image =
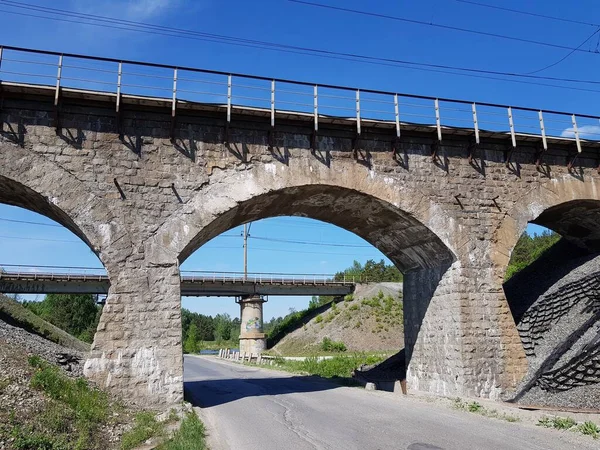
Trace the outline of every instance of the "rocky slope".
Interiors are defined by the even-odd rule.
[[[52,365],[57,365],[70,380],[82,375],[83,364],[85,360],[85,351],[89,346],[55,327],[36,316],[31,317],[28,311],[18,303],[0,294],[0,450],[47,448],[75,448],[75,446],[49,437],[75,433],[77,426],[77,419],[69,408],[39,389],[32,387],[31,379],[40,368],[32,366],[31,357],[38,356]],[[133,421],[133,414],[121,407],[117,407],[110,422],[99,424],[93,440],[78,448],[93,448],[114,449],[119,448],[120,437]],[[63,345],[58,344],[41,336],[45,334],[51,334],[53,339],[60,341]],[[27,329],[14,324],[25,325]]]
[[[515,276],[505,284],[505,292],[514,315],[529,364],[529,372],[517,390],[515,401],[527,404],[596,409],[600,409],[600,255],[585,255],[562,240],[525,270]]]
[[[403,333],[402,294],[402,283],[378,283],[358,286],[353,296],[333,305],[315,317],[302,327],[287,335],[272,348],[273,354],[290,355],[303,355],[318,351],[324,338],[344,343],[348,351],[390,351],[395,353],[404,346]]]

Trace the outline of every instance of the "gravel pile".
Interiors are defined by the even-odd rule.
[[[530,266],[528,272],[507,283],[506,295],[514,312],[523,309],[518,325],[519,330],[529,361],[529,372],[517,390],[516,401],[523,404],[592,409],[600,409],[600,256],[573,257],[564,264],[556,265],[562,268],[547,270],[559,252],[564,254],[565,246]],[[526,310],[522,305],[530,305]]]
[[[49,362],[59,365],[68,375],[76,377],[83,376],[83,366],[86,355],[82,352],[63,347],[45,339],[35,334],[30,333],[23,329],[8,324],[0,319],[0,343],[7,343],[19,347],[32,354],[38,355]]]

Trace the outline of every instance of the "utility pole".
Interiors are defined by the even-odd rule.
[[[244,281],[248,280],[247,279],[247,252],[248,248],[247,244],[248,232],[248,225],[244,223],[243,238],[244,259]]]

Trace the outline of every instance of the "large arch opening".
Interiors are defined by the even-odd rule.
[[[182,249],[179,258],[182,265],[193,252],[212,239],[246,223],[285,216],[301,216],[337,226],[358,236],[379,250],[404,274],[410,278],[409,287],[404,291],[405,359],[409,365],[429,303],[445,273],[455,260],[453,252],[432,230],[412,214],[387,201],[357,190],[332,185],[311,184],[272,190],[237,202],[234,206],[210,217]],[[440,380],[447,374],[439,373]],[[441,339],[440,348],[445,346]]]
[[[600,380],[600,301],[598,295],[600,287],[600,200],[586,198],[553,202],[544,208],[520,217],[519,230],[523,230],[526,223],[539,227],[537,231],[549,230],[542,239],[537,238],[543,252],[538,250],[534,260],[515,274],[509,273],[510,278],[504,283],[503,287],[523,344],[529,365],[528,373],[517,390],[515,400],[523,403],[597,409]],[[532,243],[536,238],[528,238]]]
[[[3,321],[47,338],[76,351],[81,368],[94,337],[102,310],[101,304],[106,294],[108,282],[91,284],[66,282],[71,275],[106,276],[106,271],[96,252],[97,241],[91,233],[82,229],[71,216],[50,199],[21,183],[4,176],[0,176],[0,275],[0,290],[3,301],[17,300],[20,304],[6,304],[1,316]],[[49,331],[31,313],[67,332],[63,334]]]

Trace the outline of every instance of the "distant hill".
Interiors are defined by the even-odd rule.
[[[37,335],[64,347],[81,352],[88,352],[90,349],[90,345],[78,339],[59,328],[42,319],[26,308],[18,302],[4,295],[0,294],[0,320],[18,328],[22,328],[29,332]]]
[[[354,295],[341,302],[332,304],[303,326],[290,333],[282,339],[271,349],[271,353],[289,356],[310,354],[319,351],[324,338],[328,338],[337,342],[343,342],[348,351],[391,351],[396,352],[404,346],[402,287],[402,283],[388,282],[358,285]]]

